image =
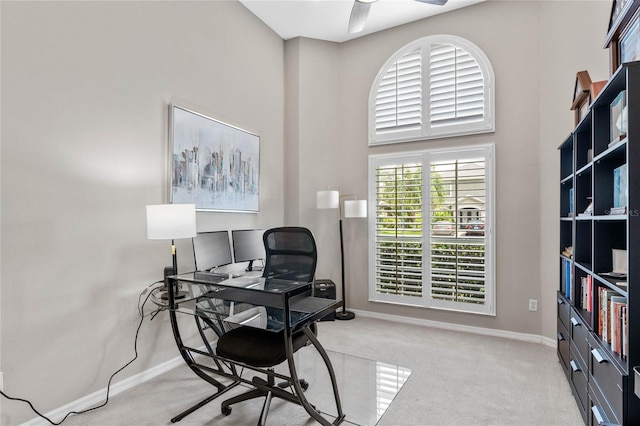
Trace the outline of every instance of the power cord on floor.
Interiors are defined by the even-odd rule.
[[[147,314],[144,314],[144,307],[148,300],[153,294],[155,292],[160,290],[160,286],[149,290],[153,286],[163,282],[164,281],[157,281],[150,285],[139,295],[138,304],[138,311],[141,318],[136,330],[134,342],[134,357],[111,375],[107,383],[106,396],[104,403],[81,411],[70,411],[58,422],[53,421],[38,411],[30,401],[25,399],[11,396],[0,390],[0,395],[7,399],[27,403],[35,414],[49,422],[51,424],[56,426],[62,424],[69,416],[73,414],[77,415],[93,411],[106,406],[109,401],[109,396],[111,383],[114,377],[123,370],[134,362],[138,357],[137,344],[139,332],[145,317],[150,316],[152,321],[158,313],[168,308],[163,307],[159,307],[153,311]],[[149,291],[142,304],[140,302],[143,296],[148,291]]]

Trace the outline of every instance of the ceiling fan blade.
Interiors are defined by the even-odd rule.
[[[414,0],[420,2],[425,3],[442,6],[446,4],[448,0]]]
[[[360,32],[363,30],[366,23],[369,12],[371,5],[370,3],[362,3],[356,0],[355,1],[351,13],[348,26],[348,33],[355,33]]]

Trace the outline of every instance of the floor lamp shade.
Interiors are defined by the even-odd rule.
[[[363,218],[367,217],[367,200],[344,200],[344,218]]]
[[[165,204],[161,205],[147,205],[147,239],[171,239],[190,238],[196,236],[196,221],[195,204]]]
[[[336,190],[324,190],[317,192],[317,208],[322,209],[338,208],[339,206],[340,193]]]

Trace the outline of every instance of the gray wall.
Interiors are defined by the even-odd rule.
[[[214,117],[261,135],[262,184],[259,214],[198,213],[198,231],[276,226],[283,224],[284,134],[283,41],[238,2],[2,2],[2,271],[2,367],[6,392],[29,399],[44,413],[105,387],[109,376],[133,356],[133,339],[138,320],[136,305],[140,291],[162,277],[163,266],[171,264],[169,242],[146,240],[145,205],[164,203],[167,149],[167,104],[173,100],[185,100]],[[139,343],[140,358],[115,380],[120,380],[178,356],[165,313],[143,325]],[[25,404],[3,401],[1,425],[14,425],[35,417]],[[188,266],[188,245],[182,240],[177,250],[181,266]]]
[[[492,1],[341,44],[302,39],[283,41],[237,2],[1,2],[2,120],[1,192],[0,357],[6,391],[33,400],[45,413],[104,387],[109,375],[133,356],[132,340],[137,324],[136,296],[161,275],[162,267],[170,262],[167,242],[146,240],[144,205],[164,202],[168,102],[180,99],[217,118],[261,135],[261,213],[255,214],[198,213],[198,230],[299,225],[310,226],[319,244],[318,277],[340,281],[337,212],[315,209],[315,192],[332,184],[366,199],[368,154],[485,142],[497,144],[497,316],[489,317],[371,303],[367,296],[367,224],[359,219],[345,223],[349,305],[362,310],[554,337],[555,323],[554,295],[557,283],[558,146],[574,126],[569,108],[576,71],[588,69],[594,80],[607,78],[608,56],[602,48],[611,1],[512,2]],[[367,144],[367,101],[373,78],[388,57],[408,42],[439,32],[466,37],[483,49],[493,63],[496,79],[496,134],[369,148]],[[177,356],[165,315],[143,325],[139,343],[140,359],[115,380],[121,380]],[[1,424],[18,424],[34,416],[23,404],[3,401]],[[539,298],[539,313],[527,312],[528,298]],[[189,250],[181,240],[178,255],[188,265]]]
[[[556,294],[559,276],[558,246],[559,224],[559,157],[557,148],[569,135],[574,126],[573,111],[567,111],[571,102],[576,72],[587,69],[593,81],[607,80],[609,75],[608,50],[601,49],[608,24],[611,5],[610,1],[578,2],[563,1],[559,2],[540,2],[540,30],[538,106],[540,118],[539,129],[539,152],[538,157],[540,222],[538,232],[540,236],[540,283],[541,301],[540,308],[541,334],[555,339],[556,321]],[[584,16],[586,25],[576,22],[571,16]]]
[[[286,49],[299,49],[299,85],[305,89],[298,111],[299,167],[303,174],[299,186],[299,206],[285,206],[308,212],[304,219],[320,238],[321,263],[317,275],[340,282],[340,262],[337,232],[337,214],[313,209],[315,192],[327,185],[338,185],[346,193],[354,193],[360,198],[367,198],[367,155],[398,150],[410,150],[493,142],[496,146],[496,223],[497,313],[495,317],[368,302],[367,224],[365,220],[345,220],[345,234],[347,299],[352,308],[371,312],[546,336],[552,340],[555,335],[555,295],[558,273],[557,219],[558,215],[558,164],[556,147],[567,137],[573,126],[573,112],[569,111],[576,72],[587,68],[595,80],[607,79],[608,53],[602,48],[611,5],[609,1],[490,1],[337,45],[303,40],[286,43]],[[496,83],[496,130],[494,134],[372,147],[367,147],[367,106],[371,85],[378,71],[389,57],[407,43],[432,34],[452,34],[471,40],[487,54],[494,68]],[[539,312],[528,312],[529,298],[539,299]],[[324,85],[336,82],[339,86],[336,92]],[[331,131],[336,124],[339,132]]]

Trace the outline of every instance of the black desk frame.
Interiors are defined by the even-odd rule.
[[[222,284],[197,279],[194,272],[194,278],[185,281],[185,277],[191,274],[169,276],[169,306],[170,320],[175,340],[182,358],[195,374],[215,387],[218,391],[170,420],[175,423],[243,382],[257,389],[268,390],[280,397],[304,407],[308,414],[321,424],[325,426],[340,424],[344,419],[334,370],[326,352],[310,328],[310,325],[341,306],[342,302],[312,297],[312,283],[287,287],[283,281],[281,291],[267,291],[238,287],[226,287]],[[288,383],[290,391],[268,387],[259,380],[249,380],[237,374],[238,370],[250,370],[263,374],[268,374],[265,369],[254,367],[218,356],[210,344],[204,333],[205,327],[210,327],[219,335],[220,331],[210,317],[199,315],[197,308],[194,313],[198,330],[208,352],[186,346],[183,342],[177,320],[180,304],[186,302],[174,299],[179,283],[189,285],[208,285],[212,290],[186,301],[191,302],[206,299],[218,299],[255,305],[282,309],[284,322],[283,334],[289,372],[289,376],[271,372],[275,377]],[[306,398],[298,377],[294,359],[292,340],[293,333],[299,330],[303,331],[323,359],[331,380],[338,415],[332,423],[321,415]],[[290,320],[292,311],[300,311],[309,314],[292,325]],[[213,360],[214,366],[205,365],[197,361],[193,356],[203,356]],[[232,380],[231,384],[226,385],[216,380],[215,375]],[[259,424],[263,424],[265,413],[261,413]]]

